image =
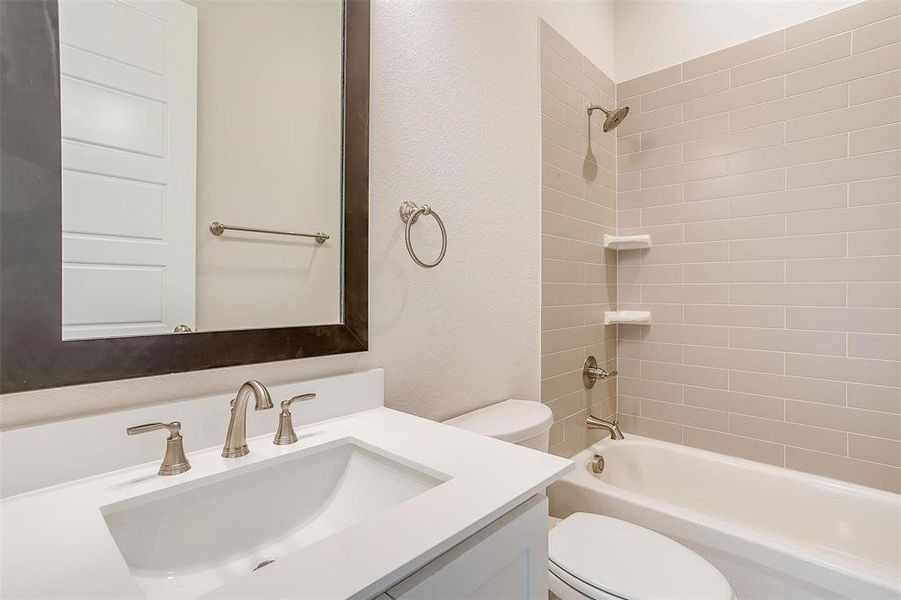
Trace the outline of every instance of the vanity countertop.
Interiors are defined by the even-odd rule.
[[[349,439],[440,475],[443,483],[288,555],[258,572],[229,579],[203,598],[371,598],[520,504],[573,467],[570,461],[385,408],[377,408],[348,416],[298,427],[299,442],[289,446],[273,446],[270,434],[249,439],[250,455],[237,459],[223,459],[218,447],[188,454],[193,469],[175,477],[157,477],[158,461],[6,498],[0,504],[2,597],[59,598],[143,598],[142,593],[123,558],[100,510],[104,506],[234,471],[294,453],[315,451],[318,447]],[[186,532],[175,530],[164,533],[173,545]],[[271,510],[285,510],[285,499],[273,499]],[[268,509],[248,505],[247,510]]]

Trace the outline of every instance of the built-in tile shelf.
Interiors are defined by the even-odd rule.
[[[604,314],[604,325],[622,324],[651,325],[651,313],[647,311],[621,310],[623,311],[606,311]]]
[[[650,248],[651,244],[650,235],[646,234],[642,235],[618,236],[604,235],[604,247],[609,249],[618,250],[626,250]]]

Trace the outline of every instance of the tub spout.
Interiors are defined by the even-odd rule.
[[[623,440],[624,436],[621,431],[618,425],[618,422],[615,418],[612,422],[589,415],[587,418],[587,429],[604,429],[608,431],[612,440]]]

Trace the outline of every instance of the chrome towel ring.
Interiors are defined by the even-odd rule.
[[[405,240],[407,249],[415,263],[424,268],[432,268],[438,265],[444,258],[447,246],[447,234],[443,222],[437,213],[428,205],[419,206],[413,202],[406,201],[401,204],[399,211],[401,219],[406,224],[405,231]],[[426,263],[419,259],[414,250],[411,241],[411,229],[421,215],[430,215],[435,219],[439,226],[442,237],[442,244],[440,253],[436,260],[432,263]]]

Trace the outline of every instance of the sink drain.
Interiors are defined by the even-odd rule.
[[[275,562],[275,559],[267,559],[262,561],[251,571],[254,572]]]

